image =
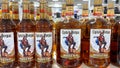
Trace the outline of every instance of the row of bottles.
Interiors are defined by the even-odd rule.
[[[74,68],[75,68],[81,65],[81,62],[83,62],[90,67],[97,68],[105,68],[111,63],[119,67],[120,65],[119,44],[119,19],[117,20],[114,19],[114,9],[112,5],[111,7],[111,2],[108,6],[108,10],[110,10],[107,12],[108,20],[107,18],[103,18],[103,11],[102,4],[102,0],[94,0],[94,8],[93,15],[94,15],[93,19],[89,19],[88,16],[88,8],[83,8],[83,18],[81,22],[78,21],[72,18],[73,14],[72,16],[73,11],[72,8],[73,8],[73,0],[66,0],[66,4],[62,6],[62,21],[61,21],[56,24],[56,28],[57,38],[56,37],[57,43],[56,42],[57,48],[57,62],[61,65],[66,68],[68,67],[69,68],[74,66]],[[82,6],[89,6],[86,4]],[[70,11],[72,10],[72,12]],[[113,6],[113,3],[112,4]]]
[[[23,14],[22,21],[19,21],[18,11],[18,7],[16,2],[11,5],[13,5],[16,7],[12,7],[14,11],[13,12],[13,19],[11,20],[9,11],[9,4],[8,0],[2,0],[2,18],[0,22],[0,44],[1,48],[0,53],[0,67],[5,68],[14,68],[18,66],[21,68],[34,68],[36,63],[36,67],[39,68],[51,68],[52,66],[52,55],[54,38],[53,29],[53,22],[49,20],[50,18],[50,13],[48,12],[42,12],[44,11],[48,11],[47,6],[47,1],[43,0],[40,0],[41,5],[40,8],[40,15],[41,15],[39,20],[38,20],[35,25],[34,14],[33,4],[28,0],[23,0],[22,6],[23,8]],[[49,10],[50,12],[50,7]]]
[[[98,68],[106,68],[110,63],[116,64],[120,67],[120,62],[119,64],[120,59],[119,50],[120,52],[119,45],[119,21],[120,20],[116,21],[112,18],[109,19],[111,20],[106,20],[101,16],[102,14],[102,10],[101,8],[102,4],[101,0],[94,0],[94,8],[95,6],[94,15],[95,15],[94,19],[89,20],[86,14],[83,23],[81,23],[77,20],[73,18],[72,19],[73,13],[74,0],[66,0],[66,4],[63,5],[62,12],[62,20],[56,24],[52,22],[51,15],[51,11],[48,7],[48,3],[47,0],[40,0],[40,5],[39,9],[40,19],[37,19],[37,21],[34,20],[34,11],[33,4],[32,2],[31,4],[29,0],[23,0],[22,7],[23,5],[23,14],[22,21],[19,22],[18,18],[18,10],[17,6],[15,7],[11,7],[14,9],[13,14],[13,18],[15,19],[10,19],[9,9],[9,5],[8,0],[2,0],[2,18],[0,21],[0,44],[1,48],[0,53],[0,67],[5,68],[16,68],[14,67],[18,66],[21,68],[35,68],[33,67],[40,68],[50,68],[52,67],[53,59],[53,53],[57,52],[56,53],[57,59],[57,63],[66,68],[75,68],[79,67],[82,63],[83,62],[87,65],[91,67]],[[17,5],[16,1],[13,5]],[[17,22],[19,24],[13,24]],[[86,10],[88,8],[85,8],[85,12]]]

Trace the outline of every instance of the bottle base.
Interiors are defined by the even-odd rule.
[[[83,63],[89,67],[94,68],[107,68],[108,67],[110,63],[108,59],[94,59],[92,58],[88,61],[87,61]]]
[[[81,66],[82,62],[79,61],[79,59],[70,60],[66,59],[60,59],[62,60],[57,60],[57,64],[62,68],[77,68]]]

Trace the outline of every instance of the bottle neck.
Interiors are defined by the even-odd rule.
[[[21,18],[26,19],[30,19],[29,9],[27,8],[29,8],[28,4],[24,3],[26,4],[23,3],[23,17]]]
[[[30,17],[31,20],[35,20],[34,17],[34,3],[32,1],[29,5]]]
[[[46,3],[41,3],[40,8],[40,19],[48,19],[47,14],[47,12],[46,7],[47,9]]]
[[[10,19],[9,8],[9,4],[7,3],[2,3],[2,19]]]
[[[17,20],[19,20],[19,13],[18,9],[14,10],[13,11],[12,19]]]
[[[13,15],[12,19],[15,20],[19,20],[19,14],[13,14]]]
[[[12,13],[12,19],[17,20],[19,19],[19,14],[18,3],[16,1],[15,3],[13,3],[12,7],[12,11],[13,15]]]
[[[30,19],[30,17],[29,13],[23,13],[23,19]]]
[[[33,20],[34,20],[34,14],[30,14],[30,19]]]
[[[68,18],[72,18],[74,13],[74,9],[73,6],[75,5],[71,4],[67,4],[66,7],[66,17]]]
[[[10,14],[8,13],[2,13],[2,19],[10,19]]]

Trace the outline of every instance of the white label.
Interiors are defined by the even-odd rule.
[[[62,58],[71,59],[79,58],[80,56],[80,51],[81,45],[80,47],[81,43],[81,29],[61,29],[60,34],[60,38],[61,46],[60,51],[61,49],[61,56]]]
[[[34,48],[34,33],[24,32],[18,32],[17,35],[18,46],[17,44],[19,56],[19,58],[20,56],[19,61],[24,62],[28,62],[33,60]]]
[[[111,33],[111,29],[91,29],[90,40],[90,57],[98,58],[102,58],[109,57],[109,55],[108,55],[110,51],[110,47]]]
[[[6,63],[11,62],[15,60],[14,55],[15,57],[14,46],[14,34],[15,33],[11,32],[6,33],[8,32],[4,33],[0,33],[0,62],[2,63]]]
[[[35,34],[36,49],[36,53],[37,57],[35,58],[37,58],[37,62],[43,62],[41,63],[48,62],[52,59],[51,58],[52,53],[51,55],[52,47],[52,43],[53,45],[52,41],[53,43],[52,38],[52,32],[45,32],[39,33],[40,32],[36,33]]]

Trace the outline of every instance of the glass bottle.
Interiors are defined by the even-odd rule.
[[[14,42],[15,36],[14,37],[15,29],[15,24],[11,21],[9,11],[9,5],[8,0],[2,0],[2,18],[0,22],[0,67],[3,68],[9,68],[7,67],[11,68],[15,68],[14,63],[15,65],[15,46],[16,46]]]
[[[120,33],[119,28],[120,30],[120,18],[117,19],[116,17],[116,21],[113,17],[111,18],[110,19],[111,26],[112,32],[112,41],[111,46],[110,59],[111,63],[116,66],[120,67],[120,46],[119,45]]]
[[[34,23],[30,20],[29,9],[29,1],[23,1],[22,5],[23,9],[23,13],[22,20],[17,26],[17,54],[18,66],[21,68],[33,68],[35,66],[34,55],[34,32],[35,28]]]
[[[86,45],[86,52],[85,50],[84,55],[86,56],[86,60],[85,58],[84,63],[91,67],[100,68],[106,68],[110,63],[110,53],[111,37],[111,29],[109,25],[108,25],[106,20],[104,20],[104,18],[102,16],[103,13],[101,12],[103,11],[102,8],[102,1],[100,0],[96,1],[95,0],[94,9],[94,13],[95,19],[90,20],[89,23],[90,23],[89,28],[90,26],[89,38],[85,41],[83,45]],[[96,3],[97,1],[97,5]]]
[[[82,19],[79,21],[81,21],[80,25],[81,23],[82,33],[82,38],[81,36],[82,40],[81,38],[82,42],[81,44],[85,44],[86,40],[88,39],[89,33],[89,25],[88,20],[89,22],[88,14],[89,16],[88,11],[88,5],[87,4],[83,4],[82,15]],[[82,58],[83,62],[84,60],[85,58],[86,60],[86,55],[85,57],[84,52],[86,52],[86,45],[83,45],[81,46],[82,50],[81,48]]]
[[[54,43],[53,38],[54,33],[53,35],[53,29],[52,25],[49,20],[47,16],[45,15],[48,14],[44,11],[48,10],[46,8],[47,4],[48,4],[46,0],[41,0],[40,3],[40,19],[41,20],[37,21],[36,25],[35,40],[35,44],[36,42],[35,47],[36,47],[35,52],[36,50],[35,56],[36,64],[36,68],[52,68],[52,62],[53,62],[52,58],[53,46],[54,44],[53,41]]]
[[[120,36],[119,38],[120,32],[119,30],[120,26],[120,18],[118,18],[120,17],[116,18],[116,22],[113,26],[112,24],[113,28],[112,26],[112,33],[113,31],[112,36],[111,50],[110,57],[111,55],[110,59],[111,63],[116,66],[120,67],[120,49],[119,42]]]
[[[69,68],[75,68],[80,66],[81,64],[81,30],[79,25],[81,24],[77,21],[78,20],[72,18],[73,14],[73,5],[74,7],[73,2],[72,0],[70,0],[70,1],[66,0],[66,4],[67,2],[66,7],[67,5],[66,10],[66,19],[65,17],[63,22],[59,22],[59,27],[57,24],[57,31],[56,29],[57,33],[57,42],[56,40],[57,44],[57,63],[61,65],[62,67]],[[71,2],[72,1],[72,5]]]

